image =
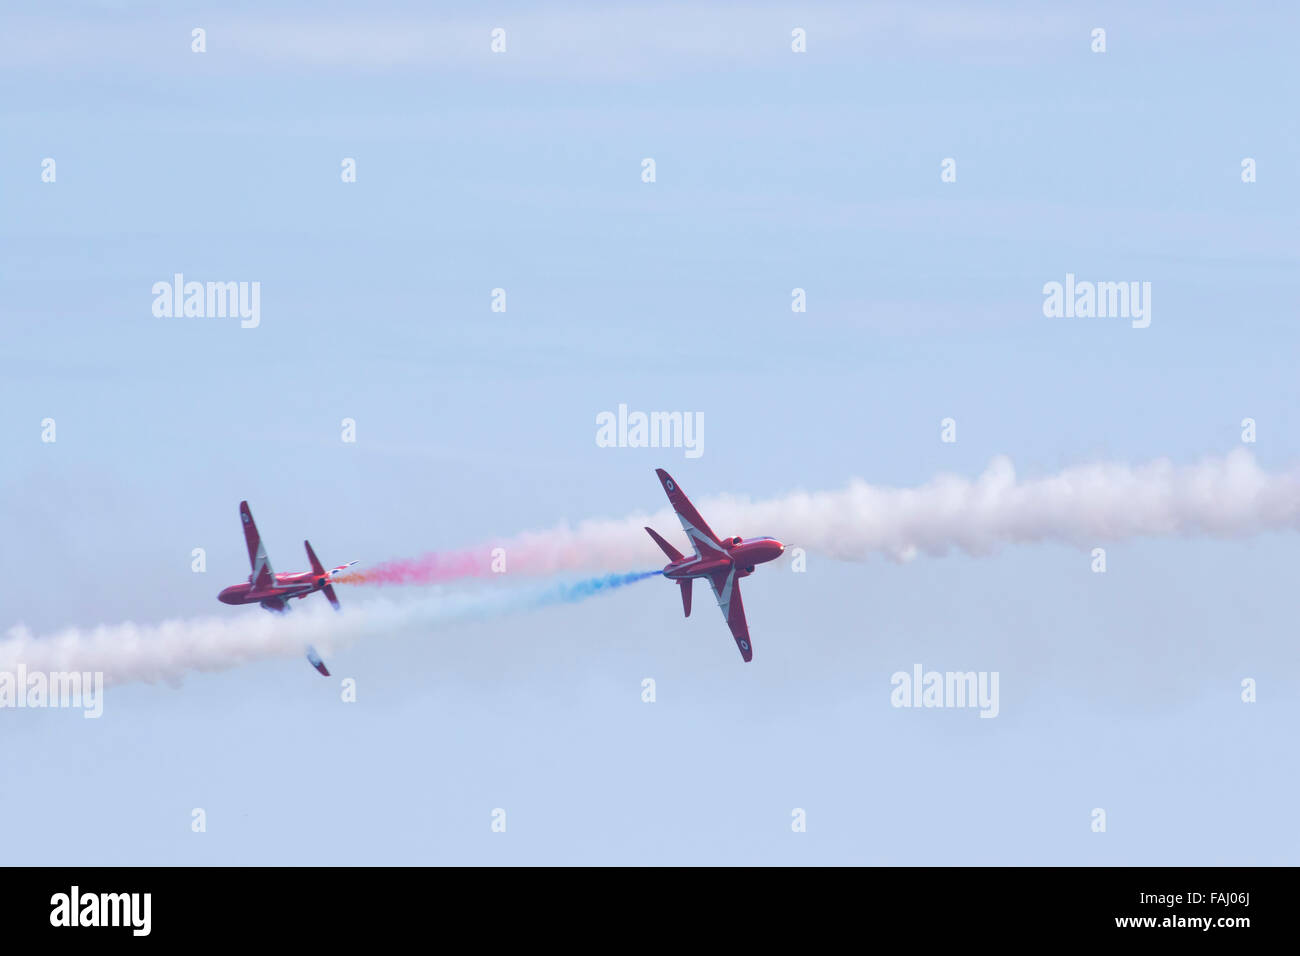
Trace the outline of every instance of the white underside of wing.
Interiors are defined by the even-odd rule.
[[[709,576],[708,581],[726,621],[730,623],[730,605],[736,579],[736,570],[734,567],[729,571],[721,591],[717,586],[713,577]]]
[[[270,565],[266,550],[259,537],[258,547],[255,560],[253,564],[252,582],[256,583],[260,578],[263,572],[267,574],[270,587],[279,587],[273,569]]]
[[[676,513],[683,529],[691,543],[697,557],[701,557],[706,553],[713,555],[724,555],[725,553],[709,536],[695,527],[680,513]]]

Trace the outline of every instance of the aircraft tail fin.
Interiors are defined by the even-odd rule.
[[[692,578],[683,578],[678,581],[680,587],[684,611],[684,616],[689,617],[691,612],[692,586]]]
[[[311,565],[313,574],[322,592],[335,610],[339,610],[340,606],[333,588],[329,581],[329,576],[313,550],[308,540],[304,540],[304,546]]]
[[[672,561],[677,561],[682,559],[683,555],[656,532],[648,527],[644,528],[655,542]]]
[[[314,552],[309,541],[304,540],[304,546],[311,565],[313,573],[319,577],[325,575],[325,571],[321,563]]]
[[[325,582],[320,588],[322,592],[335,610],[339,610],[339,604],[332,587],[328,582],[328,575],[315,553],[308,540],[304,540],[304,545],[316,582]],[[324,676],[329,677],[330,673],[315,649],[310,644],[307,648],[307,660]]]

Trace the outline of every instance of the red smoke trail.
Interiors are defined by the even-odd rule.
[[[344,584],[394,585],[434,583],[468,577],[485,576],[492,573],[492,559],[490,549],[485,548],[472,551],[457,551],[426,554],[417,558],[401,559],[384,562],[363,571],[351,572],[333,577],[334,582]]]
[[[956,551],[981,557],[1015,544],[1057,542],[1091,549],[1096,542],[1158,535],[1240,537],[1274,531],[1300,531],[1300,467],[1266,471],[1246,449],[1239,447],[1226,456],[1181,466],[1164,459],[1137,466],[1111,462],[1077,465],[1040,477],[1020,478],[1009,459],[999,456],[975,479],[945,474],[915,488],[872,485],[856,479],[839,491],[799,492],[765,500],[725,497],[696,502],[715,530],[726,533],[772,534],[789,544],[839,560],[866,560],[878,555],[905,562],[921,554],[939,556]],[[624,518],[587,520],[497,540],[509,567],[493,569],[493,544],[385,563],[339,579],[356,583],[411,584],[490,575],[495,570],[533,576],[577,572],[609,572],[628,567],[650,567],[664,558],[642,528],[656,527],[681,548],[689,546],[670,509],[651,514],[635,514]]]
[[[333,578],[336,583],[359,585],[423,585],[474,577],[486,577],[502,571],[513,575],[544,576],[562,573],[588,571],[608,571],[630,565],[653,565],[663,557],[640,526],[625,528],[621,522],[585,521],[573,528],[564,524],[544,532],[528,532],[473,548],[427,553],[419,557],[391,560]],[[677,521],[670,511],[656,516],[661,525]]]

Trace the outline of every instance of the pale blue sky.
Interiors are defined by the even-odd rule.
[[[1297,19],[1290,6],[967,4],[498,4],[463,15],[453,5],[171,4],[164,13],[126,2],[0,13],[0,528],[0,630],[262,611],[217,605],[215,593],[247,574],[235,509],[250,499],[278,570],[297,569],[304,536],[328,563],[383,560],[572,520],[661,506],[654,466],[668,467],[694,496],[841,487],[849,478],[913,485],[945,469],[972,475],[1003,453],[1027,476],[1094,459],[1192,461],[1237,447],[1242,417],[1258,420],[1257,458],[1270,469],[1300,460],[1296,405]],[[68,712],[2,712],[4,863],[1295,863],[1296,536],[1282,533],[1241,541],[1110,541],[1108,574],[1090,575],[1086,552],[1048,545],[990,556],[842,564],[811,555],[806,575],[772,564],[745,582],[755,661],[746,667],[710,606],[683,622],[675,588],[655,580],[572,607],[365,640],[330,662],[360,687],[354,706],[300,660],[270,661],[168,685],[114,688],[99,722]],[[891,709],[889,675],[914,665],[1001,672],[1001,716]],[[1041,286],[1066,275],[1153,283],[1152,325],[1043,318]],[[704,412],[705,455],[595,447],[594,415],[619,405]],[[153,318],[151,285],[179,271],[191,278],[262,282],[262,322]],[[1241,678],[1259,680],[1259,704],[1238,702]],[[487,52],[493,26],[507,28],[508,54]],[[488,832],[492,807],[508,809],[508,834]],[[788,51],[792,27],[808,29],[808,54]],[[937,440],[942,417],[958,419],[957,444]],[[1109,833],[1088,831],[1093,806],[1108,810]],[[190,573],[190,549],[207,548],[208,574]],[[343,156],[358,159],[358,183],[338,181]],[[808,289],[809,312],[789,312],[792,287]],[[190,833],[190,808],[207,809],[208,833]],[[188,51],[193,26],[208,30],[208,53]],[[338,441],[342,417],[357,419],[357,444]],[[808,833],[790,833],[791,808],[808,810]],[[958,183],[940,183],[939,163],[956,157]],[[1095,26],[1108,30],[1108,53],[1088,51]],[[1240,183],[1244,156],[1258,160],[1259,182]],[[42,418],[58,420],[57,444],[40,443]],[[642,678],[657,679],[658,703],[640,703]],[[509,312],[488,311],[496,286],[508,289]],[[42,158],[57,159],[57,183],[40,183]],[[658,182],[639,181],[644,156],[657,159]]]

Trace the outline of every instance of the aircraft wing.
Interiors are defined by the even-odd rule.
[[[275,576],[251,513],[247,501],[241,501],[240,511],[252,572],[249,578],[255,589],[268,589],[275,586]]]
[[[705,557],[727,556],[726,550],[704,520],[669,474],[664,469],[655,469],[666,494],[696,554]]]
[[[720,608],[745,662],[750,662],[752,658],[752,647],[735,567],[725,571],[719,571],[709,576],[709,581]]]

